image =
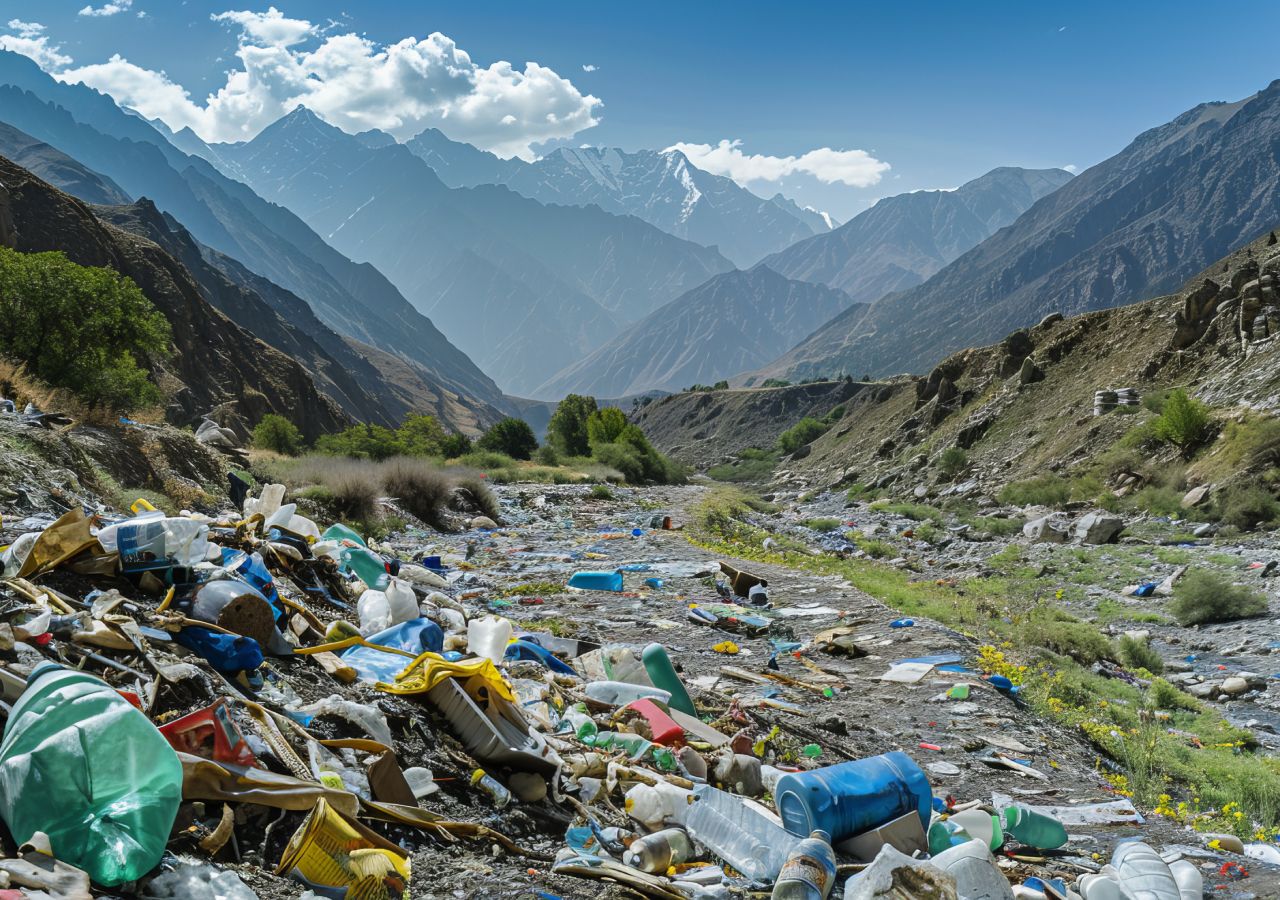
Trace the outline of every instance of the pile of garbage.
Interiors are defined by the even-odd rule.
[[[320,897],[395,898],[426,895],[413,881],[415,858],[458,843],[527,860],[530,869],[583,880],[585,897],[606,883],[655,898],[712,898],[769,893],[778,898],[845,898],[1192,898],[1202,892],[1197,868],[1136,842],[1122,843],[1107,867],[1083,860],[1075,883],[1027,874],[1026,861],[1050,858],[1068,843],[1067,827],[1097,810],[936,796],[924,768],[901,750],[821,766],[821,746],[783,755],[738,704],[686,682],[666,646],[591,643],[522,628],[500,614],[512,604],[477,588],[472,554],[500,525],[479,517],[464,553],[404,553],[335,523],[323,530],[272,484],[255,497],[232,475],[233,512],[164,514],[139,501],[128,518],[73,509],[55,520],[29,518],[0,557],[0,686],[7,715],[0,750],[0,817],[3,823],[0,895],[84,898],[102,894],[239,900],[255,897],[255,872],[291,879]],[[771,606],[767,580],[723,563],[711,576],[722,597],[688,607],[689,622],[742,634],[760,634]],[[663,580],[645,565],[577,572],[568,580],[571,589],[618,593],[633,572],[656,590]],[[523,808],[544,836],[554,828],[557,847],[547,853],[503,827]],[[848,627],[816,635],[811,646],[855,656]],[[467,821],[444,812],[460,791],[490,812]],[[784,676],[726,666],[732,676],[768,686]],[[797,711],[777,693],[760,700],[775,710]],[[810,646],[781,642],[777,651],[801,658]],[[821,667],[806,660],[818,691],[824,691]],[[714,652],[734,656],[739,646],[727,639]],[[671,529],[670,517],[656,516],[652,527]]]

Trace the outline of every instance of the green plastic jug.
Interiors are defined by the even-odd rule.
[[[0,813],[18,843],[26,842],[37,830],[48,834],[55,857],[85,870],[94,882],[109,887],[139,878],[160,862],[181,800],[183,775],[179,757],[149,719],[97,677],[65,668],[55,663],[42,663],[31,672],[25,691],[14,705],[0,742]]]
[[[662,645],[655,642],[646,646],[642,652],[643,665],[653,684],[671,694],[670,706],[692,716],[697,717],[697,711],[685,687],[677,674],[666,650]]]

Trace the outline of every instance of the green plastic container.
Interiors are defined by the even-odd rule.
[[[361,535],[349,527],[341,523],[334,523],[321,536],[321,540],[341,543],[348,541],[360,547],[368,547]]]
[[[1004,832],[1019,842],[1032,847],[1049,850],[1060,848],[1068,842],[1068,834],[1062,823],[1050,816],[1036,812],[1024,806],[1014,805],[1003,810],[1003,818]]]
[[[48,834],[55,857],[86,871],[94,882],[109,887],[139,878],[160,862],[181,800],[183,776],[179,757],[149,719],[99,678],[46,662],[36,667],[9,717],[0,746],[0,813],[18,844],[25,843],[37,830]]]
[[[642,652],[642,660],[646,671],[654,686],[666,691],[671,695],[669,706],[696,718],[697,711],[685,687],[681,681],[664,647],[656,642],[646,646]]]

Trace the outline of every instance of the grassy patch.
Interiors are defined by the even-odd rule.
[[[842,524],[839,519],[831,518],[811,518],[802,521],[800,524],[804,527],[821,532],[830,532],[838,530]]]
[[[614,499],[614,495],[611,489],[607,485],[601,484],[595,484],[588,492],[588,499],[609,501]]]
[[[746,448],[739,453],[734,461],[709,468],[706,474],[714,480],[729,483],[761,483],[769,481],[780,457],[776,452],[757,448]]]
[[[523,596],[537,596],[563,593],[565,589],[563,584],[550,581],[543,580],[541,581],[525,582],[505,588],[498,592],[500,597]]]
[[[1207,570],[1196,569],[1188,572],[1174,587],[1174,598],[1169,607],[1171,614],[1182,625],[1232,621],[1262,615],[1267,611],[1267,601],[1264,595],[1242,585],[1235,585],[1221,575]]]

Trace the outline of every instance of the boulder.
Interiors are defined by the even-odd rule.
[[[1044,542],[1049,543],[1065,543],[1068,538],[1066,526],[1059,522],[1055,522],[1052,516],[1047,515],[1028,522],[1023,527],[1023,534],[1034,543]]]
[[[474,529],[479,529],[494,530],[498,528],[497,523],[492,519],[486,516],[476,516],[470,520],[470,527]]]
[[[1124,522],[1121,518],[1102,511],[1095,511],[1085,515],[1076,522],[1072,529],[1072,537],[1079,542],[1087,544],[1104,544],[1113,542],[1125,528]]]
[[[1190,508],[1198,505],[1207,498],[1212,488],[1212,484],[1203,484],[1195,487],[1186,492],[1181,502],[1183,507]]]
[[[1222,692],[1229,696],[1234,697],[1244,694],[1249,690],[1249,683],[1245,678],[1237,676],[1232,676],[1227,678],[1222,682],[1221,687]]]
[[[1033,357],[1029,356],[1023,360],[1021,367],[1018,374],[1019,384],[1025,385],[1040,381],[1044,379],[1045,375],[1044,371],[1038,366]]]

